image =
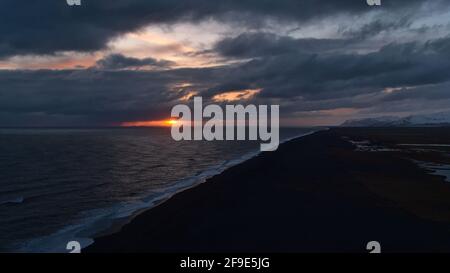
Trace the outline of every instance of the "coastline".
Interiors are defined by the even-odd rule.
[[[208,168],[192,176],[184,178],[161,190],[159,195],[152,194],[142,198],[140,202],[128,203],[119,203],[115,206],[111,208],[97,209],[85,212],[86,216],[82,221],[67,226],[49,235],[33,239],[19,245],[17,252],[52,253],[64,253],[68,251],[65,248],[65,243],[69,240],[74,240],[80,243],[83,250],[94,242],[94,238],[106,236],[119,232],[123,226],[133,221],[137,216],[162,204],[168,201],[174,196],[185,191],[196,187],[206,182],[210,178],[220,174],[233,166],[240,164],[260,154],[261,150],[256,150],[244,154],[239,157]],[[312,134],[318,130],[312,127],[310,132],[287,138],[280,141],[280,145],[293,139],[299,138]]]
[[[82,249],[86,249],[95,242],[95,238],[103,237],[112,235],[121,231],[124,226],[132,222],[136,217],[169,201],[176,195],[199,186],[209,181],[213,177],[221,174],[228,169],[252,159],[263,153],[259,150],[242,155],[240,158],[229,161],[217,166],[212,167],[195,176],[183,179],[182,181],[187,181],[192,180],[195,181],[187,184],[184,183],[177,182],[172,186],[178,190],[176,190],[152,200],[152,204],[150,205],[135,211],[126,217],[116,219],[111,223],[109,227],[98,232],[91,238],[86,238],[85,244],[82,244]],[[285,139],[280,142],[280,146],[287,142],[313,134],[319,130],[313,130],[310,132]],[[326,128],[321,130],[327,130]]]
[[[366,243],[374,240],[381,241],[385,252],[450,252],[450,240],[446,235],[450,229],[450,219],[446,216],[450,198],[450,184],[445,184],[442,177],[433,176],[407,159],[403,159],[394,153],[386,154],[355,152],[355,146],[344,138],[342,130],[336,128],[291,140],[282,144],[276,152],[263,153],[210,178],[206,182],[177,194],[168,201],[138,215],[118,232],[96,238],[94,243],[83,250],[83,252],[307,252],[366,252]],[[432,198],[416,203],[408,199],[421,198],[425,187]],[[385,175],[377,180],[375,174]],[[433,214],[429,207],[438,212]]]

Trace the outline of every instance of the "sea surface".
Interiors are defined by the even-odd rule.
[[[94,235],[107,230],[143,210],[148,209],[168,199],[174,194],[203,182],[208,178],[259,153],[259,141],[173,141],[170,135],[170,128],[104,128],[100,129],[0,129],[0,252],[69,252],[66,248],[68,241],[79,241],[83,247],[90,244]],[[318,129],[308,128],[285,128],[280,130],[282,141],[309,133]]]

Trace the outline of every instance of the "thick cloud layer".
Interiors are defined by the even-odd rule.
[[[324,122],[338,122],[338,115],[376,115],[395,112],[433,111],[450,107],[450,24],[437,15],[450,14],[450,3],[445,1],[384,1],[381,8],[368,7],[364,0],[334,1],[295,0],[267,1],[258,0],[224,1],[196,0],[130,1],[82,0],[82,7],[68,7],[64,1],[35,1],[27,6],[19,1],[5,0],[0,11],[0,59],[7,60],[12,56],[56,54],[61,51],[91,52],[106,48],[111,39],[151,24],[172,24],[176,22],[193,22],[211,18],[229,24],[253,26],[232,34],[225,34],[208,49],[192,53],[202,57],[211,55],[223,61],[222,66],[180,68],[173,62],[150,56],[137,58],[108,50],[102,51],[101,58],[85,69],[39,70],[0,70],[0,126],[81,126],[116,125],[126,121],[163,119],[168,117],[171,106],[180,103],[188,95],[196,93],[211,101],[214,96],[223,92],[250,89],[262,90],[247,103],[280,104],[283,119],[312,120],[323,118]],[[321,35],[311,38],[311,32],[291,34],[286,29],[280,33],[272,29],[255,27],[269,20],[279,20],[278,28],[291,21],[302,26],[316,26]],[[333,32],[321,25],[323,18],[327,24],[338,18],[347,25]],[[351,25],[356,17],[361,24]],[[418,23],[418,17],[427,23]]]
[[[263,57],[297,53],[324,53],[330,51],[339,50],[352,43],[352,40],[334,39],[317,39],[311,38],[297,39],[287,36],[281,36],[271,33],[245,33],[235,37],[226,38],[222,40],[215,45],[215,50],[225,57],[236,58],[246,58]]]
[[[149,24],[162,23],[168,24],[179,21],[198,21],[209,18],[214,18],[225,21],[251,24],[271,18],[288,21],[304,22],[317,18],[321,18],[343,13],[360,14],[374,10],[366,4],[366,0],[305,0],[301,1],[297,0],[230,0],[224,1],[194,0],[82,0],[82,6],[68,6],[64,0],[42,0],[36,1],[2,0],[0,11],[0,58],[14,55],[35,54],[52,54],[59,51],[93,51],[105,48],[109,40],[121,34],[136,30]],[[384,0],[382,8],[393,12],[398,9],[411,9],[427,1],[421,0]]]
[[[432,100],[450,99],[448,88],[450,81],[450,38],[428,42],[424,44],[414,43],[388,45],[376,52],[363,55],[337,54],[328,54],[318,55],[314,53],[293,52],[256,59],[239,65],[196,69],[177,69],[162,71],[104,71],[95,69],[62,71],[0,71],[0,80],[3,90],[0,94],[0,107],[3,113],[31,114],[44,113],[48,115],[85,117],[84,122],[113,125],[118,122],[130,120],[165,118],[171,105],[179,103],[178,99],[187,94],[192,90],[197,90],[206,99],[225,91],[253,88],[262,88],[263,92],[253,100],[261,102],[276,101],[282,103],[284,112],[292,113],[311,110],[326,110],[345,107],[360,108],[371,107],[383,102],[406,100],[410,98]],[[178,87],[187,80],[191,83],[189,87]],[[390,88],[396,92],[386,92]]]
[[[96,64],[98,68],[103,69],[124,69],[129,68],[127,69],[147,67],[160,68],[166,68],[175,65],[175,63],[170,61],[164,60],[158,60],[154,58],[146,58],[140,59],[131,57],[127,57],[121,54],[111,54],[102,59],[98,60]]]

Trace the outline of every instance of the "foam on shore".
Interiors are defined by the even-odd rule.
[[[100,209],[96,209],[83,213],[82,220],[75,224],[69,225],[58,231],[52,234],[31,240],[18,246],[18,252],[45,253],[65,253],[70,251],[66,249],[67,242],[74,241],[78,241],[83,249],[94,242],[94,238],[103,233],[108,233],[108,230],[116,230],[130,221],[137,215],[166,201],[176,194],[204,183],[209,178],[219,174],[231,167],[235,166],[252,158],[262,153],[258,150],[247,153],[240,157],[233,160],[226,161],[205,170],[193,176],[182,179],[176,182],[172,185],[153,192],[140,200],[135,202],[122,202],[112,207]],[[282,140],[280,144],[315,133],[315,130],[310,132],[292,137]]]

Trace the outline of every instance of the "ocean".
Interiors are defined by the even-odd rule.
[[[79,241],[83,247],[92,243],[93,236],[125,221],[140,211],[150,208],[168,199],[174,194],[203,182],[208,178],[259,153],[260,141],[173,141],[170,135],[170,128],[101,128],[97,129],[0,129],[0,252],[68,252],[65,245],[70,241]],[[282,141],[312,132],[314,128],[281,128],[280,133]]]

